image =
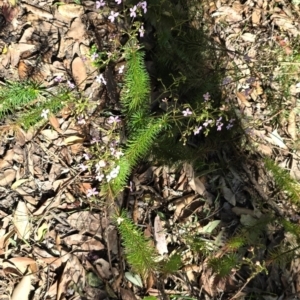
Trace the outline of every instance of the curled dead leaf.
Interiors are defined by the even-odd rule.
[[[31,288],[31,275],[25,275],[17,285],[14,290],[12,294],[11,300],[18,300],[23,299],[21,300],[26,300],[28,299]]]
[[[29,238],[31,231],[31,225],[29,221],[29,217],[28,212],[26,205],[23,201],[19,201],[14,215],[13,222],[17,233],[19,238],[22,239],[26,240]]]
[[[83,61],[80,57],[76,57],[72,62],[72,74],[75,82],[79,89],[80,90],[84,90],[86,83],[87,74],[85,65]]]
[[[62,16],[73,19],[74,18],[80,17],[84,12],[83,6],[75,4],[63,4],[58,7],[58,11]]]

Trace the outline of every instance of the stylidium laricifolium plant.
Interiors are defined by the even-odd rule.
[[[155,248],[151,245],[151,241],[145,237],[143,233],[139,227],[134,224],[132,220],[127,217],[126,212],[123,211],[119,216],[115,218],[116,225],[121,235],[123,241],[122,243],[124,247],[127,260],[133,271],[146,278],[150,273],[158,270],[158,265],[156,261],[157,255]]]
[[[185,145],[191,136],[196,137],[201,134],[208,135],[211,130],[218,132],[231,129],[234,125],[235,119],[229,117],[229,104],[225,102],[221,108],[216,108],[209,92],[199,96],[199,101],[193,106],[175,101],[171,102],[168,98],[157,99],[165,105],[165,112],[159,114],[151,112],[150,87],[150,78],[145,66],[144,59],[145,53],[137,38],[144,36],[145,31],[143,25],[140,21],[140,17],[146,15],[148,10],[147,2],[143,1],[131,7],[125,7],[120,0],[117,3],[124,13],[112,9],[107,17],[110,22],[118,22],[119,17],[130,21],[131,29],[127,32],[128,40],[126,44],[113,53],[100,53],[94,45],[90,52],[90,58],[93,64],[101,66],[119,59],[124,59],[125,63],[119,73],[123,75],[121,95],[120,99],[122,116],[110,115],[105,122],[110,126],[100,129],[105,136],[106,143],[99,139],[91,140],[92,146],[89,153],[85,153],[84,161],[78,167],[83,171],[88,169],[96,174],[95,178],[101,187],[101,194],[111,193],[112,198],[127,186],[127,182],[131,171],[138,162],[150,152],[151,148],[155,143],[160,133],[166,133],[176,126],[180,133],[180,141]],[[120,130],[125,124],[127,139],[125,145],[119,138]],[[98,74],[95,79],[99,84],[107,85],[104,74]],[[102,0],[96,2],[96,7],[100,12],[107,3]],[[85,122],[85,113],[82,109],[78,116],[78,120],[81,124]],[[95,188],[86,193],[90,197],[100,192]],[[175,86],[182,81],[174,77],[174,82],[171,86]]]

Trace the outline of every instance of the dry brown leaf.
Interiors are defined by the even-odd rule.
[[[93,235],[97,235],[101,236],[101,231],[102,233],[101,226],[101,219],[99,218],[99,214],[96,214],[89,211],[83,211],[81,212],[76,212],[71,215],[67,218],[67,220],[70,225],[71,226],[76,229],[82,233],[89,233]]]
[[[195,197],[195,195],[191,195],[187,197],[185,196],[181,198],[176,201],[176,208],[174,214],[174,222],[179,218],[181,218],[184,213],[187,206],[191,204]]]
[[[58,12],[63,16],[71,19],[80,17],[84,12],[83,6],[82,5],[72,4],[65,4],[58,6]]]
[[[236,199],[234,194],[226,185],[225,179],[222,177],[220,177],[220,180],[221,190],[224,197],[231,205],[235,206],[236,204]]]
[[[95,266],[97,271],[101,278],[110,279],[112,276],[112,274],[109,262],[103,259],[104,258],[98,258],[94,263]]]
[[[99,241],[92,237],[88,237],[82,234],[74,234],[63,238],[63,240],[67,245],[71,246],[75,246],[75,248],[77,247],[84,251],[99,251],[104,249],[105,248],[103,244]]]
[[[131,290],[126,289],[122,288],[121,287],[120,292],[122,296],[122,300],[137,300],[137,299]]]
[[[287,127],[288,132],[290,135],[293,141],[295,141],[297,137],[296,122],[296,115],[294,111],[295,110],[291,110],[289,114],[288,121],[288,129]]]
[[[36,46],[32,44],[20,43],[18,44],[11,44],[13,45],[9,46],[8,51],[10,56],[10,60],[12,67],[16,67],[18,65],[20,58],[21,55],[26,52],[30,52],[31,53],[35,51],[36,47]]]
[[[32,72],[33,68],[32,66],[28,66],[23,60],[21,60],[18,65],[18,69],[19,79],[23,80],[28,79],[29,74]]]
[[[9,185],[15,180],[16,176],[16,171],[13,169],[9,169],[5,170],[1,175],[0,173],[0,186],[4,187],[5,186]]]
[[[251,107],[251,104],[249,102],[246,98],[244,94],[240,92],[236,92],[236,95],[239,101],[242,108],[246,106],[247,107]]]
[[[25,275],[17,285],[14,290],[12,294],[11,300],[28,300],[29,295],[31,288],[31,275]]]
[[[23,201],[19,201],[15,212],[14,215],[13,222],[17,233],[19,238],[22,239],[26,240],[29,238],[31,231],[31,225],[29,221],[28,211],[26,205]]]
[[[79,136],[70,136],[66,138],[65,138],[63,142],[65,146],[66,145],[67,146],[79,143],[82,143],[84,140],[85,139]]]
[[[35,6],[24,3],[22,3],[22,7],[23,7],[28,11],[32,12],[35,16],[40,16],[38,17],[49,19],[53,19],[53,15],[45,10],[42,9]]]
[[[160,255],[164,255],[164,253],[168,253],[168,251],[166,239],[162,222],[161,221],[159,215],[157,215],[154,220],[154,236],[156,243],[156,248],[158,252]]]
[[[202,196],[206,194],[206,189],[204,185],[199,178],[194,178],[189,181],[189,183],[190,187],[196,192],[200,195]]]
[[[86,85],[87,74],[85,65],[83,61],[80,57],[76,57],[72,62],[72,72],[73,78],[75,82],[79,89],[80,90],[84,90]]]
[[[28,177],[27,179],[20,179],[15,182],[11,185],[11,189],[14,190],[16,189],[24,183],[28,181],[29,181]]]
[[[81,18],[76,18],[73,22],[67,34],[67,37],[77,41],[81,41],[84,37],[86,34],[86,28],[85,26],[81,20]]]
[[[54,140],[58,138],[59,136],[57,132],[51,129],[44,129],[46,130],[42,130],[41,132],[46,138],[50,140]]]
[[[80,287],[84,287],[86,282],[85,275],[85,271],[79,260],[75,255],[71,254],[69,254],[63,251],[62,253],[62,257],[63,261],[67,261],[62,275],[61,276],[58,286],[57,293],[57,299],[62,299],[62,295],[64,295],[70,283],[71,284]]]
[[[252,13],[252,17],[251,15],[253,25],[256,26],[260,24],[261,16],[261,9],[257,8],[254,8]]]
[[[63,132],[60,128],[60,125],[58,119],[54,116],[56,115],[50,114],[49,119],[48,117],[49,122],[52,126],[58,133],[63,134]]]
[[[218,10],[212,14],[212,17],[219,17],[223,20],[227,21],[229,23],[236,23],[242,21],[243,19],[242,14],[241,16],[242,11],[239,12],[235,10],[229,6],[223,6],[219,8],[218,9]]]
[[[249,33],[243,33],[245,34],[241,35],[242,40],[244,40],[246,42],[255,42],[256,35]]]
[[[14,235],[15,233],[15,231],[14,230],[10,230],[10,231],[0,238],[0,250],[5,250],[8,245],[9,245],[10,241],[10,237]]]
[[[34,259],[27,257],[12,257],[14,258],[10,258],[8,261],[18,268],[22,273],[25,273],[27,269],[28,265],[29,266],[32,273],[34,273],[38,271],[38,269],[36,261]]]

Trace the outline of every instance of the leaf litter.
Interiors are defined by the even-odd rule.
[[[179,294],[190,291],[182,276],[187,275],[195,295],[201,295],[202,290],[213,299],[223,293],[234,296],[247,281],[247,272],[236,275],[234,268],[228,278],[218,278],[206,260],[190,251],[183,255],[185,263],[181,270],[167,280],[179,289],[160,288],[156,278],[144,284],[138,275],[123,270],[124,260],[120,248],[116,229],[111,221],[112,213],[105,205],[90,205],[85,202],[86,193],[91,187],[91,174],[81,174],[76,167],[85,148],[86,134],[81,128],[69,122],[70,108],[65,108],[56,116],[51,116],[47,125],[33,134],[19,132],[15,139],[2,139],[1,144],[0,175],[1,199],[0,211],[2,226],[0,233],[1,257],[3,270],[0,294],[10,294],[12,299],[27,299],[33,287],[38,299],[78,299],[84,293],[91,299],[117,298],[124,299],[140,299],[138,287],[147,287],[148,295]],[[254,157],[254,162],[247,165],[251,176],[240,169],[236,170],[244,178],[235,180],[235,170],[217,176],[196,176],[191,164],[185,164],[181,170],[173,170],[167,166],[151,167],[144,172],[134,174],[136,195],[129,195],[129,207],[134,215],[133,219],[148,226],[148,234],[155,242],[158,254],[167,255],[174,244],[186,249],[188,236],[195,234],[209,241],[217,255],[223,256],[222,248],[232,233],[238,230],[239,223],[246,227],[252,226],[266,214],[265,207],[260,212],[257,198],[269,190],[257,192],[252,181],[256,180],[256,186],[266,186],[261,183],[270,179],[263,172],[258,159]],[[54,9],[21,1],[19,10],[10,10],[3,5],[2,13],[8,22],[1,40],[1,77],[11,80],[38,78],[47,86],[51,86],[58,75],[67,78],[71,74],[74,82],[83,93],[96,94],[92,74],[96,69],[91,66],[90,58],[82,59],[88,53],[91,40],[102,43],[99,37],[91,35],[82,17],[90,19],[93,24],[106,32],[106,39],[115,38],[116,28],[107,26],[99,15],[85,9],[85,5],[63,4]],[[218,40],[224,40],[228,49],[243,53],[247,56],[244,60],[232,54],[229,66],[235,64],[245,76],[253,75],[247,61],[253,62],[258,59],[259,50],[256,45],[257,41],[279,45],[290,56],[293,50],[288,39],[299,35],[299,9],[285,1],[280,7],[273,1],[218,1],[204,7],[208,29]],[[281,123],[281,128],[274,128],[270,122],[263,122],[259,127],[249,128],[251,137],[257,144],[257,150],[272,156],[274,144],[282,161],[290,148],[289,138],[295,141],[297,137],[297,115],[293,109],[288,118]],[[256,75],[254,82],[248,83],[242,77],[236,88],[229,85],[226,92],[236,99],[236,108],[245,120],[265,117],[270,118],[266,102],[266,85],[262,82],[264,74]],[[106,76],[109,80],[107,90],[103,95],[103,102],[115,102],[118,92],[112,69],[106,69]],[[285,277],[293,279],[291,283],[286,281],[286,291],[290,285],[295,292],[299,291],[299,261],[293,260],[290,270],[284,269]],[[264,278],[257,286],[249,284],[246,290],[259,289],[264,292],[277,279],[272,272],[269,279]],[[154,209],[168,215],[170,219],[162,220],[156,213],[153,226],[147,219]],[[293,155],[294,173],[299,172],[297,165],[298,156]],[[289,208],[288,217],[295,210],[293,217],[298,216],[297,209]],[[27,22],[32,24],[23,31],[22,26]],[[37,53],[41,53],[41,60],[37,64]],[[229,158],[223,156],[223,160],[227,163]],[[252,24],[245,25],[248,18]],[[275,26],[275,33],[269,30]],[[217,251],[216,243],[222,250]],[[3,43],[10,46],[5,49]],[[34,236],[35,244],[30,240]],[[11,36],[16,37],[12,43]],[[281,38],[283,32],[286,39]],[[275,90],[275,85],[269,84]]]

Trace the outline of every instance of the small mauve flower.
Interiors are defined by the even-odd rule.
[[[105,86],[107,83],[104,77],[103,78],[103,74],[99,74],[101,75],[96,76],[96,82],[99,83],[103,83]]]
[[[130,8],[130,17],[135,18],[136,17],[136,13],[137,7],[136,5],[132,8]]]
[[[94,61],[99,57],[98,53],[95,52],[95,54],[94,52],[91,56],[91,60]]]
[[[182,111],[182,115],[183,113],[184,117],[188,117],[186,116],[192,115],[192,110],[191,112],[189,108],[185,109],[187,110]]]
[[[100,139],[93,138],[91,141],[91,144],[94,144],[100,142]]]
[[[122,2],[122,0],[115,0],[115,1],[119,6]]]
[[[145,1],[141,2],[140,3],[139,1],[138,6],[141,6],[144,11],[144,14],[148,13],[147,12],[147,2]]]
[[[87,124],[86,123],[85,119],[82,115],[78,117],[77,118],[77,123],[81,125]]]
[[[118,159],[122,156],[125,154],[121,151],[116,151],[114,155],[117,159]]]
[[[122,74],[124,70],[125,65],[123,65],[119,67],[118,72],[120,74]]]
[[[210,94],[208,92],[204,94],[203,93],[203,97],[205,101],[209,101],[210,99]]]
[[[209,122],[207,121],[203,123],[203,126],[206,127],[209,125]]]
[[[103,180],[104,176],[103,174],[99,174],[96,176],[96,180],[98,180],[100,182]]]
[[[202,128],[202,126],[198,126],[200,127],[195,127],[194,131],[194,135],[195,135],[199,134]]]
[[[224,123],[219,123],[217,127],[217,131],[221,131],[223,124]]]
[[[63,78],[63,77],[59,75],[60,76],[56,76],[56,79],[55,77],[54,81],[59,83],[62,82]]]
[[[79,166],[81,170],[82,171],[86,171],[87,170],[87,166],[83,164],[80,164]]]
[[[105,6],[105,2],[102,0],[98,1],[96,1],[96,9],[99,9],[103,6]]]
[[[107,18],[113,23],[116,17],[118,17],[119,13],[117,12],[115,12],[111,11],[111,15]],[[121,4],[121,1],[120,2]]]
[[[99,194],[99,192],[95,189],[97,188],[92,188],[94,189],[88,189],[87,192],[87,196],[88,198],[95,195]]]
[[[74,89],[75,87],[75,86],[72,82],[68,81],[67,82],[67,83],[70,89]]]
[[[90,159],[90,155],[88,153],[84,153],[83,156],[85,160],[89,160]]]
[[[231,78],[228,77],[224,79],[223,78],[222,85],[226,85],[230,83],[231,83]]]
[[[144,37],[145,31],[144,27],[142,24],[139,30],[139,34],[141,38]]]
[[[41,112],[41,117],[45,119],[49,118],[48,117],[49,111],[50,113],[49,109],[43,109],[42,114]]]
[[[96,172],[97,172],[102,168],[106,166],[106,162],[104,160],[100,160],[95,166],[96,168]]]
[[[226,127],[228,131],[229,130],[233,127],[233,125],[229,123]]]
[[[114,118],[114,116],[110,116],[107,122],[107,123],[111,124],[120,122],[121,120],[120,121],[119,116],[115,116]]]
[[[216,122],[217,125],[221,122],[222,118],[222,116],[220,117],[219,118]]]
[[[228,122],[232,123],[236,120],[234,119],[230,119],[230,121]]]

